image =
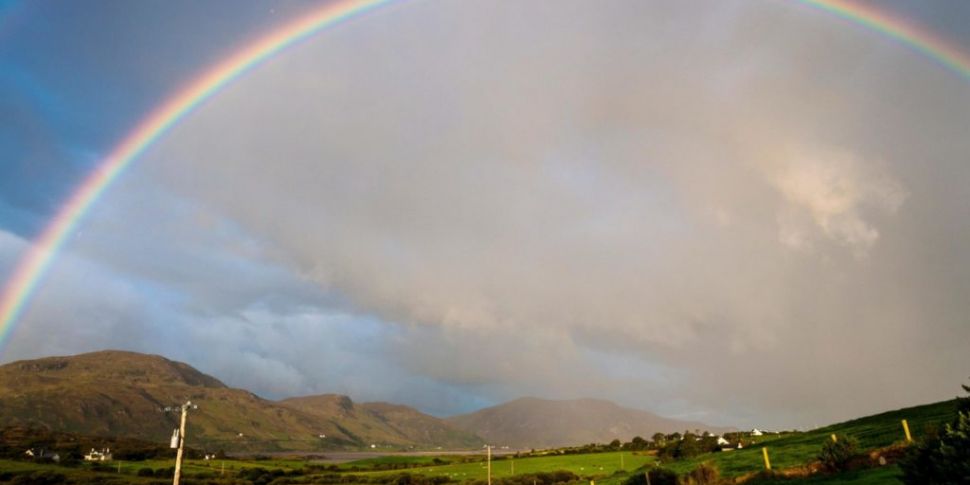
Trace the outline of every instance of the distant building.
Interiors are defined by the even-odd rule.
[[[106,448],[99,451],[92,448],[90,452],[84,456],[84,461],[112,461],[112,452],[111,454],[110,448]]]
[[[763,432],[757,429],[753,429],[751,433],[752,436],[762,436],[763,434]]]
[[[50,460],[54,462],[60,462],[60,457],[58,453],[53,452],[43,449],[27,449],[24,454],[28,457],[37,460]]]
[[[728,445],[731,443],[729,441],[722,436],[717,437],[717,445],[724,446]]]

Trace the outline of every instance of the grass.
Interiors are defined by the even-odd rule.
[[[449,463],[457,461],[462,461],[465,457],[452,455],[438,456],[430,456],[424,455],[420,456],[390,455],[359,460],[343,463],[337,466],[343,471],[360,469],[365,470],[373,470],[385,467],[401,466],[403,467],[440,465],[442,462]]]
[[[606,453],[544,456],[515,459],[509,458],[492,460],[492,477],[497,478],[512,476],[512,467],[516,475],[567,470],[585,478],[595,478],[604,485],[619,485],[618,477],[626,477],[620,471],[620,457],[622,453],[624,469],[632,470],[656,461],[652,456],[631,452],[610,452]],[[456,481],[487,480],[487,468],[484,462],[459,462],[465,457],[445,456],[441,457],[425,456],[389,456],[356,461],[344,464],[340,467],[344,473],[359,476],[363,479],[375,476],[399,474],[405,472],[429,476],[447,476]],[[79,483],[105,481],[144,483],[160,480],[158,478],[136,477],[137,471],[143,468],[164,469],[174,466],[171,460],[150,460],[139,462],[120,462],[121,475],[116,472],[119,462],[109,462],[104,465],[110,467],[112,471],[95,472],[89,463],[73,467],[18,461],[0,460],[0,471],[19,473],[35,471],[50,471],[63,474]],[[228,478],[244,468],[298,470],[306,467],[309,462],[303,460],[271,459],[257,461],[225,460],[225,470]],[[221,475],[222,460],[186,460],[183,465],[184,474],[189,478],[195,475],[204,475],[215,478]],[[372,469],[388,464],[417,466],[415,468],[369,471],[351,471],[355,467]],[[434,464],[435,457],[442,461],[451,460],[446,464]]]
[[[624,470],[633,470],[656,461],[655,457],[635,452],[608,452],[604,453],[542,456],[516,459],[509,457],[492,461],[492,475],[494,479],[513,476],[513,466],[515,475],[560,471],[569,471],[581,477],[593,478],[610,476],[621,470],[621,454]],[[457,481],[472,480],[485,480],[487,476],[487,464],[483,461],[465,463],[452,463],[426,466],[409,470],[412,473],[430,476],[447,476]],[[356,474],[364,476],[399,473],[403,470],[390,470],[386,471],[364,472]],[[351,466],[362,462],[352,462],[345,465]],[[371,460],[362,460],[363,463]]]
[[[780,469],[799,466],[814,461],[824,442],[829,439],[832,433],[854,436],[859,439],[862,450],[869,450],[890,445],[905,440],[900,420],[907,419],[915,438],[953,419],[956,414],[957,400],[942,402],[898,410],[849,421],[802,433],[794,433],[783,436],[766,436],[744,449],[703,455],[692,459],[664,464],[678,473],[686,473],[704,462],[710,462],[718,468],[723,476],[732,477],[762,470],[764,466],[761,448],[767,446],[773,469]]]
[[[81,478],[91,481],[96,477],[127,481],[158,480],[150,478],[137,477],[137,472],[145,467],[154,470],[167,469],[174,466],[174,460],[116,461],[103,463],[103,467],[111,471],[100,471],[95,469],[93,463],[83,463],[73,466],[0,459],[0,472],[9,472],[17,474],[26,472],[49,471],[63,474],[76,480]],[[222,464],[225,463],[225,472],[228,477],[240,470],[247,468],[282,469],[287,471],[302,469],[307,465],[307,461],[277,459],[264,461],[234,460],[215,460],[207,462],[203,460],[184,460],[183,465],[183,473],[187,476],[203,474],[219,476],[222,471]]]
[[[916,438],[949,421],[956,415],[957,401],[953,400],[889,412],[845,422],[807,432],[765,436],[741,450],[705,454],[691,459],[661,464],[680,474],[689,472],[705,461],[713,464],[726,477],[735,477],[763,470],[762,447],[768,447],[774,470],[801,466],[814,461],[822,445],[833,434],[856,436],[863,451],[886,446],[902,441],[904,437],[900,420],[906,418]],[[656,457],[645,453],[625,451],[585,454],[551,455],[514,458],[509,455],[492,460],[492,477],[500,478],[517,475],[559,471],[569,471],[587,480],[594,479],[598,485],[620,485],[633,473],[658,462]],[[482,456],[398,456],[394,455],[367,459],[342,464],[334,468],[345,474],[359,476],[361,480],[405,473],[430,477],[445,476],[457,482],[487,479],[487,468]],[[159,482],[159,478],[137,477],[137,472],[144,468],[167,469],[173,466],[172,460],[151,460],[136,462],[120,462],[120,475],[118,471],[119,461],[104,464],[111,470],[96,470],[88,463],[73,467],[0,459],[0,475],[40,471],[59,473],[76,483],[144,483]],[[249,468],[278,469],[285,471],[305,471],[310,475],[334,472],[313,468],[314,462],[301,459],[275,458],[264,460],[185,460],[184,470],[187,477],[205,477],[211,481],[219,480],[224,462],[226,479],[231,480],[238,471]],[[813,476],[808,478],[760,480],[750,483],[806,484],[869,484],[900,483],[897,465],[848,472],[833,476]]]
[[[893,465],[883,467],[852,471],[834,475],[822,475],[799,479],[764,480],[750,483],[754,485],[770,484],[799,485],[817,484],[824,485],[852,484],[857,485],[887,485],[902,484],[899,478],[901,473],[898,466]]]

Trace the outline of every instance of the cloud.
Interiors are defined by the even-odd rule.
[[[851,248],[858,254],[863,255],[878,241],[879,233],[872,223],[864,219],[863,210],[874,210],[886,215],[894,214],[906,198],[906,190],[882,167],[876,168],[875,164],[864,164],[846,153],[827,153],[815,154],[809,149],[794,150],[793,158],[780,163],[770,181],[790,205],[779,214],[780,238],[783,243],[797,249],[805,248],[812,236],[804,234],[811,228],[799,227],[799,217],[805,217],[826,238]]]
[[[968,89],[903,48],[808,9],[730,1],[702,9],[693,4],[618,2],[517,4],[417,3],[380,12],[337,28],[278,56],[230,86],[174,129],[101,204],[73,250],[120,273],[136,275],[175,296],[152,316],[174,317],[181,334],[165,336],[187,359],[231,382],[274,395],[320,391],[348,392],[358,398],[397,400],[443,414],[526,394],[560,397],[599,396],[673,415],[705,416],[713,423],[777,427],[804,426],[950,396],[964,376],[968,282],[966,211],[966,136]]]
[[[10,341],[5,342],[4,360],[12,360],[40,355],[56,355],[109,348],[116,348],[122,345],[132,346],[149,339],[155,328],[150,317],[153,303],[129,281],[88,261],[69,254],[62,254],[53,269],[44,279],[32,301],[41,301],[46,304],[35,305],[29,302],[11,334]],[[15,262],[25,251],[28,243],[18,236],[0,230],[0,258],[4,268],[12,271]],[[131,321],[142,321],[144,326],[130,325]]]
[[[495,398],[521,392],[565,395],[574,375],[590,372],[589,392],[674,413],[705,413],[720,421],[756,419],[779,425],[804,424],[944,396],[960,378],[953,356],[938,347],[966,333],[954,326],[966,304],[955,302],[926,323],[924,340],[935,343],[937,383],[904,398],[866,376],[887,368],[909,384],[927,376],[898,352],[914,334],[907,316],[924,310],[926,289],[883,277],[928,271],[910,264],[922,254],[906,249],[914,238],[947,238],[955,219],[915,220],[912,212],[964,197],[960,191],[931,191],[901,147],[931,146],[951,179],[966,176],[964,168],[942,162],[967,147],[961,137],[914,137],[913,125],[929,133],[965,115],[941,117],[933,89],[899,121],[897,107],[866,101],[896,92],[912,79],[885,71],[922,72],[925,63],[870,35],[785,8],[730,5],[706,14],[672,2],[649,15],[619,1],[599,9],[575,3],[495,9],[469,5],[418,5],[331,32],[282,56],[232,87],[177,129],[145,166],[179,193],[204,201],[271,246],[279,260],[322,288],[343,295],[350,307],[397,325],[400,335],[381,358],[459,390]],[[632,359],[653,372],[634,382],[609,377]],[[919,81],[960,94],[965,86],[931,75]],[[874,383],[867,399],[851,399],[861,380]],[[693,36],[670,25],[718,25]],[[515,19],[549,18],[541,30]],[[771,42],[750,32],[771,32]]]

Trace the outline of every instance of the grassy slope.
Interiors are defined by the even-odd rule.
[[[761,451],[763,446],[768,448],[773,468],[778,469],[799,466],[814,460],[824,442],[834,433],[853,436],[859,439],[861,447],[865,450],[886,446],[905,439],[900,420],[907,419],[915,439],[929,430],[953,419],[956,413],[956,400],[942,402],[897,410],[857,419],[807,432],[765,439],[742,450],[703,455],[694,459],[671,463],[667,465],[679,473],[686,473],[705,461],[713,462],[724,476],[735,476],[761,470],[763,466]]]
[[[836,475],[822,475],[801,479],[791,479],[772,481],[764,481],[756,482],[760,485],[765,484],[803,485],[816,484],[833,485],[842,484],[865,485],[890,485],[903,483],[899,480],[900,470],[898,466],[892,465],[890,466],[848,472]]]

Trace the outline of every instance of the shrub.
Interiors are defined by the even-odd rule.
[[[650,485],[678,485],[678,477],[676,473],[671,470],[664,468],[658,467],[648,470],[642,470],[631,475],[624,483],[624,485],[646,485],[647,482],[644,473],[649,474]]]
[[[17,476],[11,481],[11,485],[56,485],[65,483],[66,479],[65,475],[48,471],[41,471]]]
[[[498,479],[493,479],[493,483],[497,483],[500,485],[553,485],[563,483],[569,483],[579,480],[579,477],[571,472],[559,470],[561,471],[543,472],[528,474],[524,474]]]
[[[948,483],[970,483],[970,411],[966,412],[959,412],[956,420],[945,427],[938,437],[930,437],[923,440],[908,453],[900,463],[903,473],[903,482],[907,484]]]
[[[137,471],[136,475],[140,477],[153,477],[154,475],[154,471],[152,468],[144,467],[142,468],[141,468]]]
[[[858,440],[850,436],[840,436],[837,441],[826,440],[822,447],[821,451],[817,457],[824,469],[831,472],[843,471],[847,469],[854,458],[858,456],[858,452],[859,444]]]
[[[721,483],[721,479],[720,474],[717,468],[711,464],[707,463],[703,463],[686,475],[684,481],[685,485],[716,485]]]

